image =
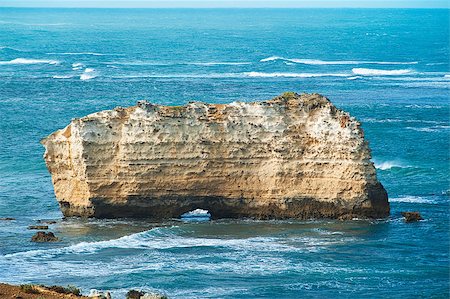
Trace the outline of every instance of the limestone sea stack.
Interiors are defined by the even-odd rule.
[[[163,106],[141,101],[135,106],[98,112],[71,121],[68,126],[51,134],[41,141],[46,150],[44,157],[52,178],[55,194],[64,215],[103,218],[126,217],[144,217],[156,219],[176,218],[186,212],[197,209],[208,210],[213,218],[299,219],[322,218],[381,218],[389,215],[389,205],[386,191],[377,179],[368,144],[358,121],[347,113],[337,108],[326,98],[318,94],[286,93],[271,100],[251,103],[235,102],[228,104],[212,104],[192,102],[184,106]]]

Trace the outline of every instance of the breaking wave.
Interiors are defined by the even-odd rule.
[[[72,254],[93,254],[101,250],[111,248],[144,250],[148,249],[159,250],[178,248],[209,247],[219,247],[242,251],[277,252],[294,252],[317,251],[321,247],[355,240],[349,236],[329,237],[322,234],[315,236],[307,236],[292,238],[288,240],[276,237],[265,237],[235,238],[231,239],[204,237],[193,237],[180,235],[181,227],[177,226],[170,227],[158,227],[145,231],[124,236],[120,238],[102,241],[92,242],[83,242],[65,247],[49,249],[42,249],[18,252],[9,254],[2,256],[6,259],[17,258],[50,258],[61,255]]]
[[[353,67],[352,72],[357,75],[368,76],[376,75],[377,76],[389,75],[387,76],[396,75],[403,75],[412,73],[412,70],[408,69],[387,70],[376,69],[362,68],[354,68]]]
[[[436,204],[436,202],[435,200],[427,199],[423,197],[417,196],[410,196],[406,195],[408,196],[402,196],[395,198],[390,198],[389,201],[392,202],[411,203],[419,203],[432,204]]]
[[[0,65],[11,65],[30,64],[50,64],[52,65],[59,64],[59,61],[55,60],[34,59],[19,58],[14,59],[9,61],[0,61]]]
[[[379,162],[375,161],[374,164],[375,164],[375,168],[382,170],[388,170],[394,168],[408,168],[411,166],[406,166],[401,163],[397,161],[387,161]]]
[[[422,128],[414,127],[406,127],[406,129],[407,129],[420,132],[439,132],[443,131],[448,130],[450,129],[450,126],[446,125],[437,125],[439,126],[425,127],[420,127]]]
[[[271,73],[259,72],[246,72],[248,73],[244,73],[249,77],[261,77],[265,78],[278,77],[290,77],[303,78],[324,77],[345,77],[349,76],[347,74],[337,73],[291,73],[275,72]]]
[[[74,77],[71,75],[55,75],[53,76],[52,77],[52,78],[57,79],[68,79]]]
[[[79,70],[83,68],[85,66],[81,63],[73,63],[72,66],[72,70]]]
[[[184,63],[186,64],[202,66],[208,66],[225,65],[248,65],[252,63],[250,62],[187,62],[189,63]]]
[[[91,68],[86,68],[84,71],[84,73],[80,75],[80,80],[89,80],[94,78],[97,77],[97,73],[96,73],[95,69]]]
[[[169,66],[184,65],[207,66],[220,66],[227,65],[231,66],[248,65],[252,64],[251,62],[239,61],[234,62],[232,61],[221,61],[199,62],[195,62],[187,61],[189,62],[181,61],[174,61],[170,62],[170,61],[166,62],[162,61],[143,61],[138,60],[134,61],[115,61],[107,62],[108,65],[118,65],[141,66]]]
[[[279,60],[286,61],[294,63],[312,65],[348,65],[369,64],[392,65],[405,65],[416,64],[419,62],[395,62],[373,61],[363,61],[347,60],[331,61],[327,61],[315,59],[303,59],[287,58],[279,56],[272,56],[260,60],[260,62],[267,62]]]

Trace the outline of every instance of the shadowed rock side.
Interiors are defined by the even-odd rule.
[[[370,152],[359,123],[347,113],[334,107],[327,98],[317,94],[302,94],[286,93],[271,100],[251,103],[234,102],[226,105],[195,102],[182,106],[160,106],[141,101],[136,106],[99,112],[74,120],[65,128],[54,133],[41,141],[46,149],[44,157],[52,177],[55,193],[65,216],[80,216],[104,218],[121,217],[145,217],[159,219],[177,217],[184,213],[198,208],[209,210],[214,218],[235,218],[246,217],[262,219],[277,218],[335,218],[346,219],[356,217],[380,218],[389,215],[389,205],[385,189],[377,180],[374,166],[370,159]]]

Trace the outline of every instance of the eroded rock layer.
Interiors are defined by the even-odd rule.
[[[385,188],[378,182],[368,146],[359,123],[347,113],[334,107],[328,99],[318,94],[302,94],[286,93],[271,100],[251,103],[210,104],[195,102],[182,106],[164,106],[141,102],[132,107],[98,112],[72,121],[67,127],[50,135],[41,142],[46,148],[44,157],[52,177],[55,193],[64,215],[106,218],[117,217],[146,217],[158,219],[178,217],[185,212],[199,208],[209,210],[213,218],[231,217],[270,218],[319,218],[386,217],[390,212]]]

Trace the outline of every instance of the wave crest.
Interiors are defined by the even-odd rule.
[[[407,196],[402,196],[395,198],[390,198],[389,201],[390,202],[412,203],[419,203],[432,204],[436,204],[436,202],[435,200],[427,199],[423,197],[418,196],[414,196],[406,195]]]
[[[394,168],[408,168],[411,166],[406,166],[401,163],[397,161],[376,161],[374,162],[375,168],[382,170],[388,170]]]
[[[275,72],[271,73],[259,72],[248,72],[244,74],[249,77],[261,77],[265,78],[278,77],[283,77],[304,78],[325,77],[345,77],[349,76],[347,74],[335,73],[293,73]]]
[[[355,75],[369,76],[373,75],[380,76],[384,76],[403,75],[412,73],[412,70],[408,69],[387,70],[376,69],[362,68],[353,68],[352,71]]]
[[[86,68],[84,71],[84,73],[80,75],[80,80],[89,80],[94,78],[97,77],[97,73],[96,73],[95,69],[91,68]]]
[[[260,62],[267,62],[279,60],[286,61],[294,63],[312,65],[349,65],[368,64],[391,65],[407,65],[416,64],[419,63],[415,61],[413,62],[399,62],[377,61],[367,61],[349,60],[327,61],[316,59],[307,59],[287,58],[279,56],[271,56],[260,60]]]
[[[0,65],[12,65],[31,64],[49,64],[53,65],[61,63],[60,62],[56,60],[35,59],[18,58],[8,61],[0,61]]]

